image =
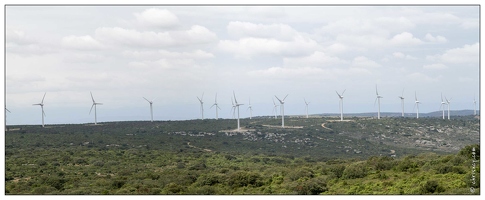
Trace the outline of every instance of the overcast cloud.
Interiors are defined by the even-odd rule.
[[[12,112],[7,114],[7,124],[41,124],[41,112],[39,106],[31,106],[41,101],[43,94],[47,92],[44,102],[46,124],[67,123],[86,123],[94,121],[94,115],[88,115],[92,102],[89,92],[104,105],[98,106],[98,121],[149,120],[149,105],[142,97],[154,100],[154,119],[159,120],[195,119],[200,117],[198,97],[204,93],[205,118],[215,118],[215,110],[208,108],[213,104],[216,92],[221,109],[219,116],[225,118],[233,117],[230,113],[232,92],[236,91],[237,101],[245,104],[241,109],[241,117],[249,117],[247,106],[250,97],[254,115],[271,115],[274,95],[281,97],[289,94],[285,104],[285,114],[294,115],[305,113],[304,97],[309,102],[309,114],[335,113],[339,111],[339,100],[335,92],[345,90],[344,113],[374,112],[375,88],[377,84],[381,96],[381,112],[400,112],[400,96],[404,87],[405,112],[413,113],[414,93],[418,94],[421,112],[439,111],[442,94],[452,99],[451,110],[473,109],[473,99],[479,100],[479,6],[226,6],[6,6],[6,107]]]

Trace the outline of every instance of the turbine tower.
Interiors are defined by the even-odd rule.
[[[446,105],[446,102],[443,101],[443,96],[441,92],[441,104],[440,109],[442,109],[442,118],[445,119],[444,108],[445,110],[444,105]]]
[[[337,94],[340,99],[339,102],[339,106],[341,114],[341,121],[343,121],[343,100],[344,96],[343,95],[346,90],[345,88],[341,95],[336,91]]]
[[[282,128],[284,128],[284,103],[286,102],[284,102],[286,98],[288,95],[288,93],[283,100],[280,100],[275,94],[275,96],[280,102],[281,106],[280,109],[281,107],[282,122]]]
[[[250,119],[252,119],[252,107],[250,101],[250,97],[249,100],[249,105],[248,109],[250,110]]]
[[[374,107],[377,100],[378,106],[378,119],[380,119],[380,98],[384,98],[378,94],[377,85],[376,86],[376,99],[374,105]]]
[[[274,104],[273,112],[275,115],[275,119],[277,119],[277,109],[278,105],[275,103],[274,99],[272,99]]]
[[[216,106],[216,120],[218,120],[218,109],[220,109],[219,105],[218,107],[217,98],[217,94],[216,92],[215,99],[215,103],[209,108],[213,108],[211,107]]]
[[[417,120],[419,117],[419,105],[420,103],[417,98],[416,91],[415,92],[415,102],[416,114]]]
[[[89,113],[90,114],[94,106],[95,114],[94,113],[95,117],[95,126],[97,123],[97,116],[96,109],[96,105],[102,105],[102,103],[99,103],[95,102],[94,98],[93,97],[92,92],[90,92],[91,94],[92,99],[93,103]]]
[[[144,97],[143,97],[150,105],[151,120],[152,123],[153,121],[153,113],[152,106],[154,98],[152,101],[150,101]]]
[[[450,120],[450,107],[451,99],[452,99],[451,97],[449,101],[446,97],[445,95],[445,97],[446,102],[448,109],[448,120]]]
[[[41,112],[42,118],[42,127],[44,127],[44,119],[45,113],[43,109],[44,104],[43,103],[46,93],[45,93],[41,102],[42,103],[34,104],[32,105],[39,105],[41,107],[42,113]]]
[[[201,106],[200,105],[201,113],[202,118],[201,116],[202,121],[204,118],[204,114],[203,103],[203,99],[202,101],[203,97],[204,93],[203,93],[201,98],[200,99],[197,95],[197,97],[200,102]]]
[[[305,97],[304,99],[306,106],[306,118],[309,118],[308,111],[308,106],[310,102],[306,102],[306,101]]]
[[[403,88],[402,95],[398,97],[401,99],[402,113],[402,117],[404,117],[404,99],[405,99],[403,95],[404,90]]]
[[[476,115],[476,104],[475,95],[474,97],[474,102],[473,100],[474,106],[474,115]]]
[[[238,104],[237,101],[234,91],[233,92],[234,98],[234,102],[235,102],[234,106],[237,107],[238,114],[237,117],[237,125],[239,131],[240,129],[240,123],[239,110],[239,106],[241,105],[245,105],[243,104]]]

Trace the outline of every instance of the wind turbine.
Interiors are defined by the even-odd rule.
[[[304,99],[306,106],[306,118],[309,118],[308,113],[308,106],[310,102],[306,102],[306,101],[305,97]]]
[[[151,122],[153,122],[153,113],[152,106],[154,98],[152,101],[150,101],[144,97],[143,97],[150,105],[151,118]]]
[[[93,97],[92,92],[90,92],[91,94],[92,99],[93,103],[89,113],[90,114],[94,106],[95,114],[95,126],[97,123],[97,116],[96,109],[96,105],[102,105],[102,103],[99,103],[95,102],[94,98]]]
[[[343,95],[346,90],[345,88],[341,95],[336,91],[337,94],[340,99],[339,104],[341,115],[341,121],[343,121],[343,100],[344,96]]]
[[[252,119],[252,107],[250,101],[250,97],[249,100],[249,104],[248,108],[250,111],[250,119]]]
[[[277,119],[277,109],[278,105],[275,103],[274,99],[272,99],[274,104],[273,112],[275,115],[275,119]]]
[[[233,99],[231,96],[231,100],[232,106],[231,111],[233,115],[233,119],[235,119],[235,111],[236,107],[234,103]]]
[[[446,104],[447,102],[448,112],[448,120],[450,120],[450,107],[451,99],[452,99],[451,97],[449,101],[446,97],[445,95]]]
[[[215,103],[209,108],[213,108],[211,107],[216,106],[216,120],[218,120],[218,109],[220,109],[219,105],[218,107],[217,98],[217,94],[216,92],[215,99]]]
[[[440,109],[442,109],[442,118],[445,119],[444,108],[445,110],[444,105],[446,105],[446,102],[443,101],[443,96],[441,92],[441,104]]]
[[[402,117],[404,117],[404,99],[405,99],[403,95],[404,90],[403,88],[402,95],[398,97],[401,99],[402,113]]]
[[[202,121],[204,118],[204,114],[203,103],[203,99],[202,101],[204,94],[205,93],[203,93],[201,98],[200,99],[197,95],[198,100],[200,101],[201,107],[200,105],[201,111]]]
[[[476,115],[476,104],[475,95],[474,97],[474,102],[473,100],[474,106],[474,115]]]
[[[45,93],[41,102],[42,103],[34,104],[32,105],[40,105],[41,106],[42,114],[42,127],[44,127],[44,119],[45,113],[43,109],[44,104],[43,103],[46,93]]]
[[[378,106],[378,119],[380,119],[380,98],[384,98],[378,94],[377,85],[376,86],[376,99],[374,105],[374,107],[377,100]]]
[[[419,105],[420,103],[417,98],[416,91],[415,92],[415,101],[416,115],[418,119],[419,117]]]
[[[235,105],[233,106],[237,107],[238,112],[237,121],[238,127],[237,125],[238,129],[239,131],[240,129],[240,123],[239,110],[239,106],[241,105],[245,105],[243,104],[238,104],[237,101],[234,91],[233,92]]]
[[[288,95],[288,93],[283,100],[280,100],[275,94],[275,96],[280,102],[281,106],[280,109],[281,107],[282,121],[282,128],[284,128],[284,103],[285,103],[284,101]]]

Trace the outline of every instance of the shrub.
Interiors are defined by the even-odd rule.
[[[310,179],[298,184],[293,190],[299,194],[306,195],[310,194],[311,195],[315,195],[319,194],[328,190],[326,182],[323,179],[319,178],[314,178]]]
[[[233,187],[238,187],[251,186],[249,185],[256,186],[261,186],[262,183],[261,183],[259,174],[253,173],[252,172],[238,171],[239,172],[235,172],[230,175],[229,176],[227,180],[228,185],[232,186]]]
[[[351,179],[362,178],[366,176],[367,174],[367,169],[366,169],[364,164],[362,163],[352,163],[351,165],[347,166],[343,172],[342,177],[345,179]]]
[[[420,192],[423,194],[427,194],[431,193],[432,194],[436,192],[437,193],[444,192],[445,190],[441,185],[440,186],[436,180],[428,180],[421,188]]]
[[[344,166],[346,165],[334,165],[329,168],[329,170],[332,174],[336,176],[336,178],[341,178],[346,167]]]
[[[291,181],[295,181],[301,178],[313,178],[314,175],[312,170],[308,168],[304,167],[303,168],[293,171],[288,174],[288,176]]]
[[[478,144],[473,144],[475,145],[470,145],[466,146],[462,149],[460,150],[459,155],[461,155],[466,157],[470,159],[473,159],[474,152],[475,154],[475,160],[479,160],[480,158],[480,145]]]
[[[453,166],[449,165],[438,165],[436,168],[437,172],[441,174],[444,174],[449,173],[453,171]]]

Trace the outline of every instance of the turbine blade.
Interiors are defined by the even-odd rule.
[[[233,92],[234,98],[235,103],[237,104],[237,101],[234,90]]]
[[[376,97],[374,104],[374,108],[376,103],[378,98]]]
[[[95,102],[94,98],[93,97],[91,90],[90,92],[92,99],[92,101]]]
[[[340,97],[341,95],[336,91],[335,91],[338,96]]]
[[[144,97],[143,97],[146,101],[150,103],[150,101]]]
[[[345,88],[343,92],[342,91],[342,96],[343,96],[346,90]]]
[[[46,93],[45,93],[41,102],[42,103],[43,103]]]
[[[93,103],[91,108],[89,114],[91,113],[92,109],[95,105],[94,103]]]
[[[275,94],[275,98],[276,97],[278,101],[280,101],[281,104],[282,102]]]
[[[441,100],[443,103],[443,96],[441,92]]]
[[[289,94],[288,93],[285,97],[284,99],[283,97],[283,101],[286,99]]]
[[[46,117],[46,115],[44,111],[42,110],[43,115]]]
[[[415,99],[417,102],[417,97],[416,92],[415,90]]]
[[[10,113],[11,113],[6,107],[5,109],[6,111]]]
[[[404,89],[403,87],[402,95],[403,97]]]
[[[377,84],[376,86],[376,95],[378,95]]]
[[[210,108],[210,109],[215,105],[217,104],[213,104]]]

